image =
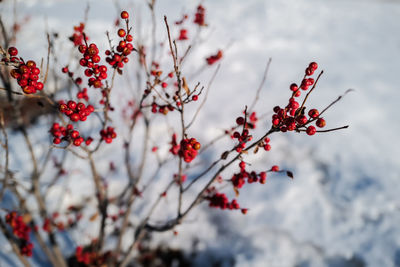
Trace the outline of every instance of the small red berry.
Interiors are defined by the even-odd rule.
[[[76,138],[73,142],[74,145],[76,146],[80,146],[82,142],[82,141],[79,137],[77,140]]]
[[[246,165],[246,163],[242,161],[239,163],[239,167],[242,169],[245,169]]]
[[[118,32],[118,36],[122,38],[123,37],[126,35],[126,31],[123,29],[119,29]]]
[[[71,120],[74,121],[78,121],[80,118],[79,114],[75,113],[73,113],[70,117]]]
[[[305,70],[306,75],[309,76],[314,74],[314,69],[313,69],[309,67]]]
[[[296,119],[298,123],[302,125],[306,123],[308,121],[306,116],[302,115],[298,117],[296,118],[298,119]]]
[[[321,128],[325,127],[326,123],[326,122],[323,118],[319,118],[316,122],[316,125],[320,128]]]
[[[76,102],[75,102],[71,100],[69,101],[68,101],[67,105],[69,106],[67,107],[73,110],[75,109],[77,105]]]
[[[11,47],[8,49],[8,53],[12,56],[17,56],[18,55],[18,51],[17,48],[13,47]]]
[[[71,134],[71,138],[75,139],[79,137],[79,132],[77,131],[73,131]]]
[[[122,11],[121,14],[121,18],[124,19],[128,19],[129,17],[129,13],[126,11]]]
[[[317,118],[319,115],[319,113],[317,109],[311,109],[308,113],[308,115],[312,118]]]
[[[239,125],[243,125],[245,121],[246,120],[242,117],[238,117],[236,120],[236,123]]]
[[[306,131],[307,134],[310,135],[310,136],[315,134],[316,132],[316,128],[313,126],[309,126]]]
[[[133,36],[130,34],[129,33],[126,37],[126,41],[128,42],[132,42],[133,40]]]
[[[198,142],[196,142],[193,146],[193,147],[195,150],[199,150],[201,148],[201,144]]]
[[[275,165],[274,164],[271,168],[271,171],[276,172],[280,171],[279,170],[279,166]]]
[[[318,68],[318,64],[315,62],[311,62],[309,65],[309,67],[313,69],[314,71]]]

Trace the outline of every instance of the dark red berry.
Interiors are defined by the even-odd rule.
[[[315,134],[316,132],[316,128],[313,126],[309,126],[306,131],[307,134],[310,135],[310,136]]]

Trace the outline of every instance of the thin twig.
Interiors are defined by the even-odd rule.
[[[270,66],[272,59],[273,58],[269,58],[269,59],[266,66],[261,82],[258,88],[254,99],[249,109],[250,113],[252,112],[256,104],[259,99],[260,92],[264,85],[269,71]]]
[[[322,70],[317,77],[317,78],[314,83],[312,87],[308,92],[301,105],[299,109],[297,110],[302,110],[309,96],[316,86],[318,82],[324,71]],[[300,89],[301,88],[297,89],[300,90]]]
[[[4,115],[2,111],[0,111],[0,129],[4,137],[4,148],[3,148],[5,152],[5,171],[3,183],[0,193],[0,201],[2,201],[3,195],[7,187],[9,175],[9,168],[8,170],[9,164],[9,156],[8,137],[6,129],[5,131],[4,122]]]
[[[319,117],[320,116],[332,106],[342,99],[347,93],[354,91],[354,89],[350,89],[346,90],[344,94],[339,96],[336,100],[335,100],[319,113]]]
[[[191,121],[187,125],[185,128],[186,130],[193,124],[199,113],[201,109],[204,105],[207,99],[209,91],[214,80],[220,68],[220,64],[219,64],[209,82],[207,88],[206,93],[203,99],[203,100],[200,105],[196,111],[196,112]]]

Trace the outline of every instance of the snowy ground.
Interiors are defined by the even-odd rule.
[[[249,186],[241,192],[239,203],[251,209],[246,216],[218,211],[209,213],[207,209],[196,210],[187,225],[179,226],[180,235],[169,242],[174,246],[187,247],[194,236],[200,239],[198,262],[207,261],[214,257],[235,257],[238,266],[364,266],[400,266],[400,157],[398,157],[400,124],[396,114],[399,96],[400,58],[400,1],[342,1],[304,0],[270,1],[253,0],[245,1],[203,1],[207,9],[207,20],[211,25],[210,36],[202,51],[204,56],[220,48],[228,47],[219,75],[213,85],[206,108],[191,132],[199,132],[199,138],[210,138],[221,128],[228,127],[245,104],[249,104],[259,83],[268,58],[272,58],[271,68],[257,110],[261,113],[269,112],[275,104],[284,104],[288,96],[289,83],[300,81],[307,63],[317,61],[325,73],[310,101],[320,109],[350,88],[355,89],[326,114],[327,126],[334,127],[350,124],[350,128],[343,131],[318,135],[312,138],[304,135],[292,134],[271,137],[272,150],[270,158],[256,158],[256,166],[277,164],[294,172],[296,178],[292,181],[282,176],[271,177],[265,186]],[[50,29],[60,29],[61,33],[70,34],[72,25],[76,25],[82,18],[86,3],[78,1],[27,1],[19,12],[31,15],[31,24],[22,30],[31,45],[20,39],[17,43],[25,54],[44,53],[45,47],[33,27],[42,27],[46,16]],[[91,1],[88,30],[98,40],[115,16],[113,5],[107,1]],[[175,18],[180,17],[181,11],[194,9],[198,1],[160,1],[157,10],[158,23],[162,27],[162,14]],[[130,10],[145,10],[144,5],[128,5]],[[207,70],[201,75],[206,83],[212,72]],[[157,237],[162,240],[171,240],[171,232]],[[215,130],[202,131],[204,124]],[[266,122],[259,127],[270,127]],[[119,3],[123,8],[125,0]]]

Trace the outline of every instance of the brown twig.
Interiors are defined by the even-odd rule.
[[[7,187],[9,175],[9,168],[8,170],[9,164],[9,156],[8,137],[6,129],[5,131],[4,122],[4,115],[2,111],[0,111],[0,129],[4,137],[4,145],[3,149],[5,152],[5,169],[4,178],[2,186],[0,193],[0,201],[2,201],[3,195]]]
[[[317,78],[314,83],[311,89],[309,90],[300,107],[298,110],[302,110],[309,96],[316,86],[320,78],[324,72],[323,70],[322,70],[317,77]],[[301,88],[297,89],[300,90],[300,89]]]
[[[220,68],[220,64],[219,64],[216,69],[207,86],[207,89],[204,97],[203,100],[197,110],[192,119],[187,125],[185,128],[187,130],[194,122],[198,115],[200,111],[204,105],[207,99],[209,91],[214,80]]]
[[[264,85],[267,78],[267,77],[269,70],[272,59],[273,58],[269,58],[269,59],[266,66],[261,82],[256,92],[255,98],[250,106],[249,110],[250,114],[253,110],[256,104],[259,99],[259,96],[262,89]]]

